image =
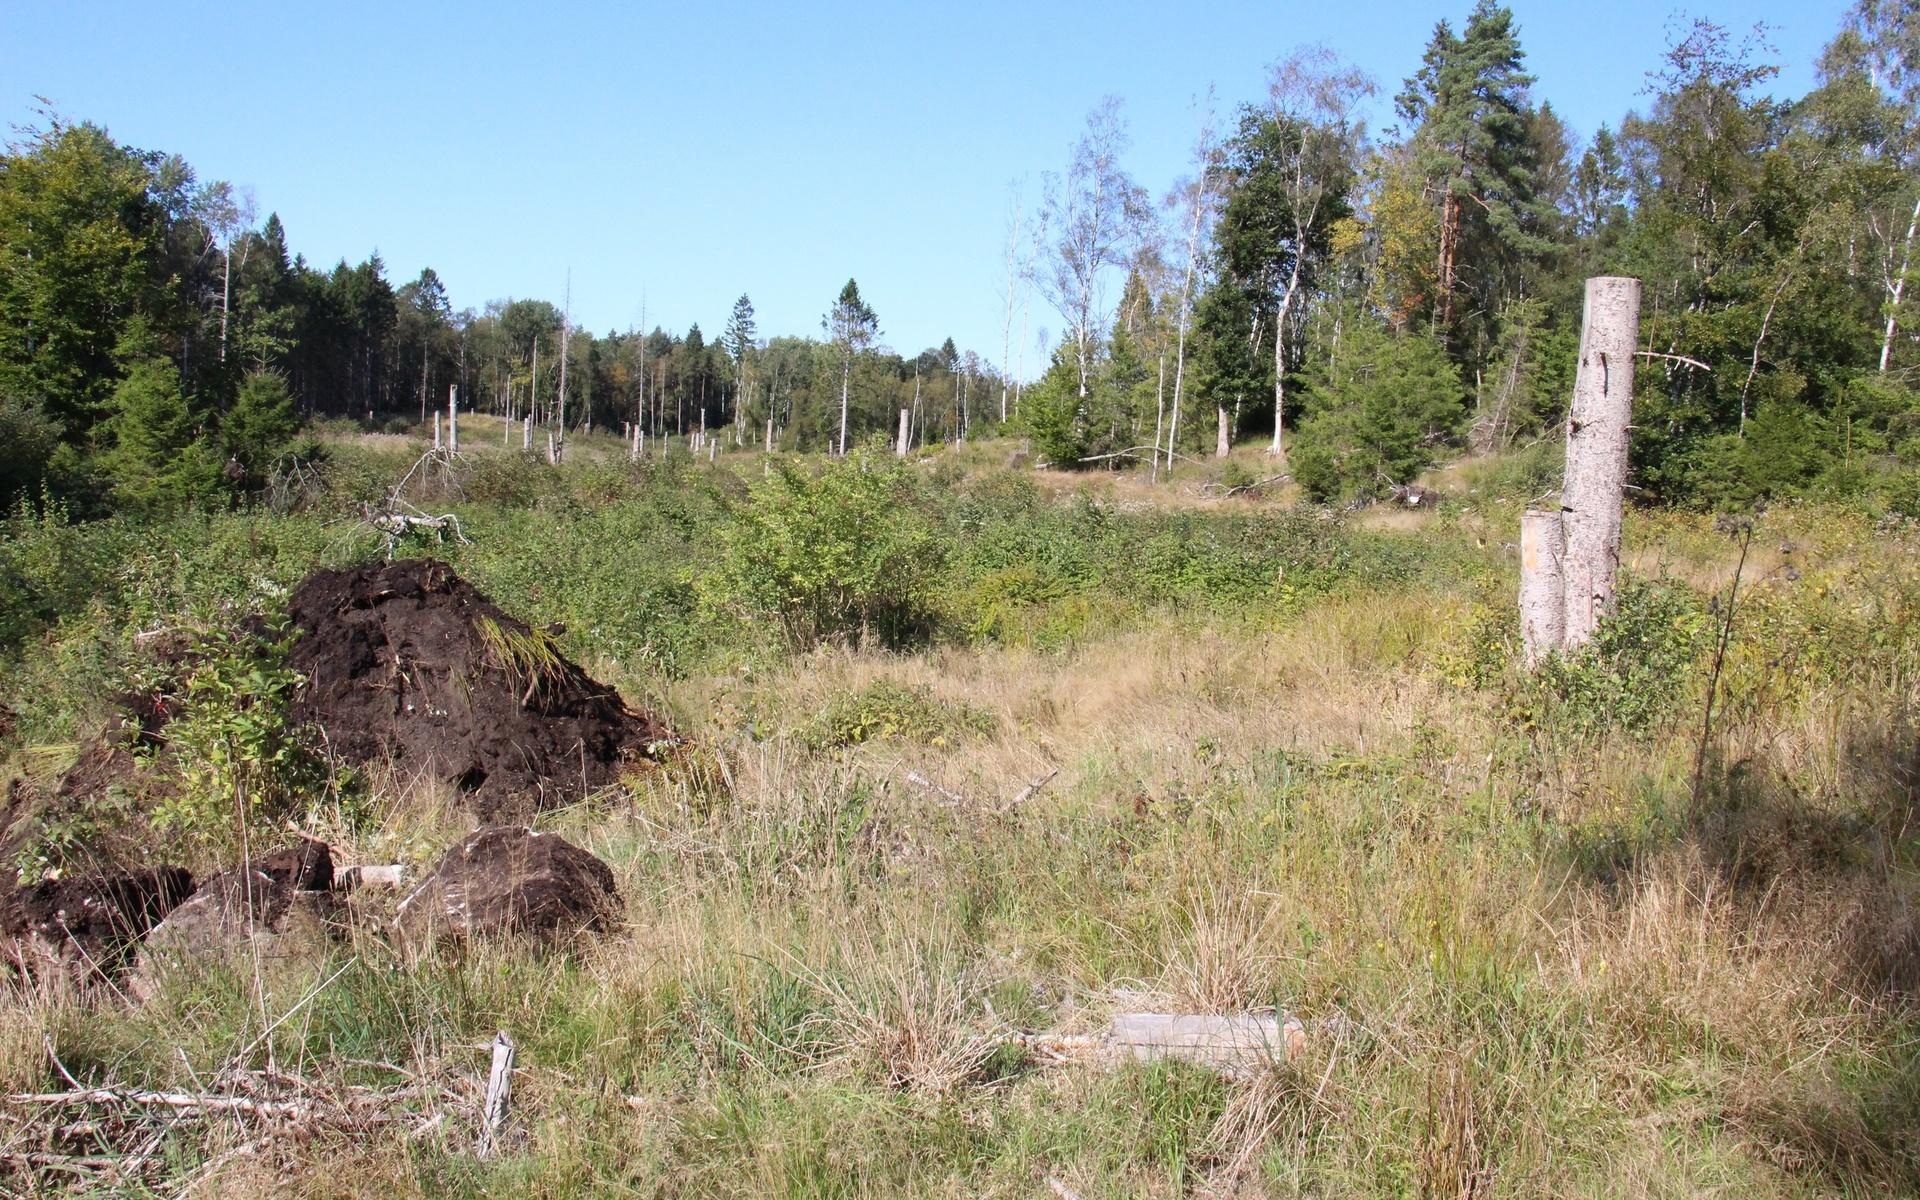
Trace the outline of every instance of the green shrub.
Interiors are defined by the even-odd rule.
[[[178,778],[178,787],[157,800],[152,817],[155,828],[201,850],[233,850],[242,830],[256,848],[285,839],[284,826],[291,820],[310,827],[319,815],[319,804],[334,788],[314,735],[290,721],[288,709],[301,677],[284,664],[290,636],[283,620],[270,641],[248,631],[216,626],[189,656],[190,667],[178,687],[176,716],[167,725],[164,749],[156,753]]]
[[[1697,593],[1679,583],[1663,580],[1642,581],[1628,578],[1618,588],[1615,611],[1601,621],[1591,644],[1574,654],[1550,656],[1531,673],[1518,669],[1517,617],[1507,601],[1483,604],[1483,615],[1469,637],[1471,647],[1452,672],[1457,681],[1481,686],[1504,685],[1507,718],[1523,727],[1556,729],[1579,735],[1644,731],[1674,717],[1695,695],[1701,657],[1711,641],[1713,620]]]
[[[1084,416],[1084,405],[1080,396],[1077,368],[1064,349],[1043,377],[1022,394],[1022,418],[1036,455],[1055,469],[1077,470],[1087,452],[1089,437]]]
[[[875,639],[896,648],[927,636],[934,586],[945,556],[930,524],[912,501],[909,477],[899,465],[863,450],[812,475],[779,460],[766,480],[753,488],[721,531],[721,565],[703,584],[709,605],[747,618],[774,620],[792,645],[806,646],[827,638]]]
[[[1367,320],[1354,321],[1341,356],[1330,365],[1317,365],[1305,395],[1307,415],[1296,433],[1289,461],[1295,478],[1315,501],[1377,497],[1396,484],[1407,483],[1432,462],[1436,449],[1451,436],[1464,415],[1464,388],[1440,340],[1422,332],[1394,333]]]
[[[942,701],[924,686],[911,687],[883,679],[858,690],[835,696],[804,730],[801,740],[817,748],[842,748],[872,741],[901,740],[937,745],[966,736],[981,736],[991,733],[996,725],[992,714],[966,704]]]

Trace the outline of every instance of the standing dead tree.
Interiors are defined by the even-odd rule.
[[[1575,390],[1568,417],[1565,476],[1559,512],[1530,510],[1522,517],[1522,574],[1520,598],[1526,661],[1533,665],[1554,652],[1575,650],[1590,642],[1601,618],[1613,608],[1619,557],[1641,287],[1637,278],[1597,277],[1588,280]]]

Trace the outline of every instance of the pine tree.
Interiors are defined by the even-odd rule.
[[[1526,72],[1511,10],[1487,0],[1478,0],[1462,35],[1456,35],[1445,20],[1437,25],[1418,72],[1408,80],[1396,106],[1401,117],[1412,125],[1413,158],[1439,211],[1436,269],[1436,318],[1442,330],[1454,331],[1461,290],[1471,291],[1482,313],[1493,311],[1499,257],[1542,253],[1551,247],[1532,228],[1540,223],[1537,148],[1530,134],[1534,116],[1528,91],[1535,78]]]
[[[856,281],[850,277],[835,303],[823,318],[822,323],[839,358],[841,378],[840,415],[836,453],[843,456],[847,453],[851,375],[855,359],[867,349],[879,332],[876,313],[862,298]]]
[[[221,443],[229,459],[241,466],[248,486],[256,486],[291,442],[301,424],[284,378],[273,371],[254,371],[245,378],[237,391],[233,404],[221,421],[220,430]]]
[[[178,371],[168,360],[146,359],[135,363],[115,389],[109,426],[114,444],[106,459],[117,499],[130,507],[146,509],[163,508],[209,495],[218,488],[219,467],[201,435],[201,424],[181,391]]]

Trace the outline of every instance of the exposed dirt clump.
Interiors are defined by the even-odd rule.
[[[521,936],[552,944],[581,933],[602,930],[617,920],[619,899],[611,869],[603,861],[558,836],[517,826],[497,826],[480,829],[453,848],[398,906],[398,927],[407,940],[418,948],[435,941]]]
[[[193,891],[192,875],[180,867],[163,867],[147,871],[79,875],[10,888],[0,895],[0,932],[8,965],[27,975],[65,974],[77,980],[117,974],[140,939]]]
[[[290,650],[289,664],[307,679],[296,695],[291,716],[320,726],[331,751],[356,764],[392,760],[403,769],[425,769],[456,787],[482,820],[492,821],[567,804],[618,780],[623,765],[658,752],[672,737],[655,715],[636,711],[559,652],[552,638],[503,612],[443,562],[406,560],[314,573],[293,592],[288,607],[299,633]]]
[[[250,945],[267,957],[296,957],[317,949],[337,930],[343,907],[329,890],[335,879],[330,849],[322,842],[304,838],[298,845],[269,854],[205,880],[146,934],[128,990],[138,999],[153,996],[160,971],[190,959],[230,952]]]

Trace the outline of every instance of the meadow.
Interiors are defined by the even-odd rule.
[[[1622,606],[1590,653],[1531,674],[1518,668],[1515,547],[1520,509],[1541,489],[1538,453],[1465,460],[1429,475],[1437,507],[1319,510],[1280,485],[1221,494],[1267,472],[1256,447],[1150,484],[1143,472],[1035,473],[1006,442],[945,449],[899,463],[877,446],[840,463],[728,453],[631,463],[615,437],[581,438],[563,466],[493,448],[501,430],[476,417],[469,455],[408,485],[420,511],[457,513],[464,538],[401,546],[441,558],[635,704],[660,709],[689,742],[686,756],[539,821],[612,864],[626,911],[618,931],[561,950],[491,944],[414,957],[367,911],[344,936],[294,953],[209,960],[167,975],[150,998],[17,978],[0,997],[0,1092],[91,1084],[195,1091],[231,1069],[270,1070],[330,1096],[414,1087],[413,1121],[272,1135],[237,1120],[178,1121],[148,1151],[155,1168],[121,1177],[36,1166],[45,1124],[9,1114],[0,1136],[15,1194],[1082,1197],[1891,1195],[1920,1189],[1920,937],[1913,823],[1920,776],[1920,527],[1855,505],[1800,503],[1734,521],[1669,510],[1629,511]],[[358,519],[420,455],[420,438],[341,429],[309,477],[247,510],[83,522],[21,511],[0,542],[0,692],[10,773],[53,778],[143,671],[142,633],[216,631],[272,612],[308,570],[378,557],[382,541]],[[1097,1032],[1117,1011],[1236,1012],[1272,1006],[1306,1023],[1305,1053],[1242,1077],[1177,1062],[1112,1067],[1050,1062],[1025,1050],[1023,1032]],[[278,820],[331,841],[345,861],[428,863],[473,823],[438,779],[373,769]],[[496,1029],[521,1044],[508,1146],[485,1162],[471,1154],[474,1107]],[[42,821],[9,831],[17,869],[44,872],[85,855],[89,830]],[[207,869],[231,848],[182,835],[139,852]]]

